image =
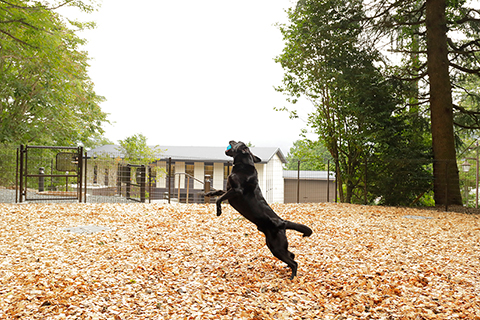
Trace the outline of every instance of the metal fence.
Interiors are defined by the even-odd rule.
[[[347,162],[342,159],[335,160],[319,158],[312,158],[308,159],[289,159],[289,167],[298,168],[299,176],[306,175],[315,176],[322,172],[332,175],[335,202],[344,202],[360,204],[376,205],[380,204],[408,206],[434,206],[434,185],[438,194],[444,195],[446,200],[456,183],[466,192],[462,194],[464,203],[472,205],[471,199],[476,190],[472,181],[473,173],[459,172],[459,181],[455,181],[455,169],[464,167],[462,163],[455,163],[451,161],[438,161],[434,167],[434,160],[424,159],[392,159],[388,161],[367,161],[361,160],[353,164]],[[434,174],[435,168],[445,169],[445,175]],[[315,168],[328,171],[306,171],[306,168]],[[448,204],[449,200],[443,202]]]
[[[358,166],[355,178],[348,181],[343,176],[341,181],[333,164],[325,162],[321,159],[297,160],[298,166],[279,173],[266,165],[258,170],[261,189],[268,202],[300,203],[305,202],[338,202],[347,200],[352,203],[375,204],[391,201],[388,197],[413,200],[406,205],[433,205],[433,166],[431,161],[419,160],[393,160],[379,167],[374,163],[364,163]],[[83,199],[88,203],[122,203],[145,202],[205,203],[204,192],[213,189],[226,189],[226,179],[231,171],[232,164],[228,162],[222,163],[203,162],[199,159],[161,159],[152,163],[126,163],[119,157],[106,156],[85,159],[84,166],[85,178]],[[0,203],[14,203],[18,200],[16,185],[18,185],[16,147],[0,149]],[[64,202],[44,191],[59,192],[77,192],[77,182],[64,177],[52,177],[43,180],[43,194],[40,178],[29,179],[26,187],[35,197],[35,202]],[[473,169],[467,172],[460,170],[460,185],[464,203],[471,207],[479,206],[477,193],[478,177]],[[45,153],[30,156],[32,170],[42,170],[52,173],[56,152]],[[457,163],[458,169],[466,168],[464,160]],[[281,174],[281,179],[274,179],[273,175]],[[394,173],[398,179],[391,179]],[[470,165],[475,169],[475,161]],[[444,188],[448,189],[448,180]],[[312,167],[318,170],[307,170]],[[212,202],[216,199],[205,199]],[[316,162],[316,166],[312,166],[312,162]],[[200,176],[196,170],[202,171]],[[350,198],[346,199],[347,192]]]

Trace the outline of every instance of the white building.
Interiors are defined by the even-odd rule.
[[[190,202],[201,202],[199,198],[204,189],[204,183],[208,175],[211,181],[211,187],[216,190],[226,190],[226,179],[231,169],[233,159],[225,155],[225,147],[173,146],[158,146],[162,152],[156,156],[157,160],[154,164],[167,174],[157,174],[151,181],[149,194],[151,199],[161,199],[169,191],[174,198],[186,199],[188,194]],[[281,149],[272,147],[251,147],[251,152],[262,160],[255,164],[258,174],[260,188],[268,203],[284,203],[283,165],[286,161]],[[117,145],[105,145],[87,152],[87,156],[92,159],[100,155],[108,155],[113,158],[124,158]],[[168,177],[169,169],[169,163],[171,163],[171,178]],[[98,178],[94,181],[104,181],[109,179]],[[98,169],[94,172],[104,172]]]

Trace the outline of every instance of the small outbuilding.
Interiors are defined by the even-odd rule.
[[[317,203],[322,202],[335,202],[335,173],[326,171],[304,171],[286,170],[283,171],[284,185],[284,203],[300,203],[313,202]]]

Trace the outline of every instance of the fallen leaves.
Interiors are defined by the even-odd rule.
[[[216,217],[213,205],[108,204],[0,204],[0,319],[133,319],[138,318],[167,319],[354,319],[359,318],[382,319],[480,319],[480,223],[477,215],[386,207],[374,207],[339,204],[274,205],[274,209],[282,217],[309,225],[315,232],[310,238],[302,238],[300,233],[288,231],[291,251],[295,253],[299,266],[298,277],[292,281],[288,280],[290,270],[274,258],[264,244],[264,238],[254,225],[243,219],[229,206],[225,206],[222,216]],[[101,226],[110,230],[88,235],[75,234],[64,229],[87,225]],[[408,216],[428,217],[433,219],[413,219]]]

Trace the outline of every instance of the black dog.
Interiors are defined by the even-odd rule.
[[[228,177],[227,184],[227,192],[222,190],[209,192],[204,196],[221,196],[216,200],[217,216],[221,216],[221,204],[224,200],[228,200],[230,205],[246,218],[252,222],[257,226],[258,230],[264,233],[266,238],[266,243],[273,255],[287,264],[292,271],[291,280],[297,275],[297,264],[294,260],[295,255],[288,251],[288,241],[286,235],[286,229],[292,229],[303,233],[303,237],[312,235],[312,230],[305,225],[281,219],[271,208],[267,203],[262,194],[258,184],[258,178],[254,163],[262,161],[258,157],[254,156],[246,145],[242,142],[231,141],[225,152],[225,154],[234,158],[234,165],[231,173]]]

